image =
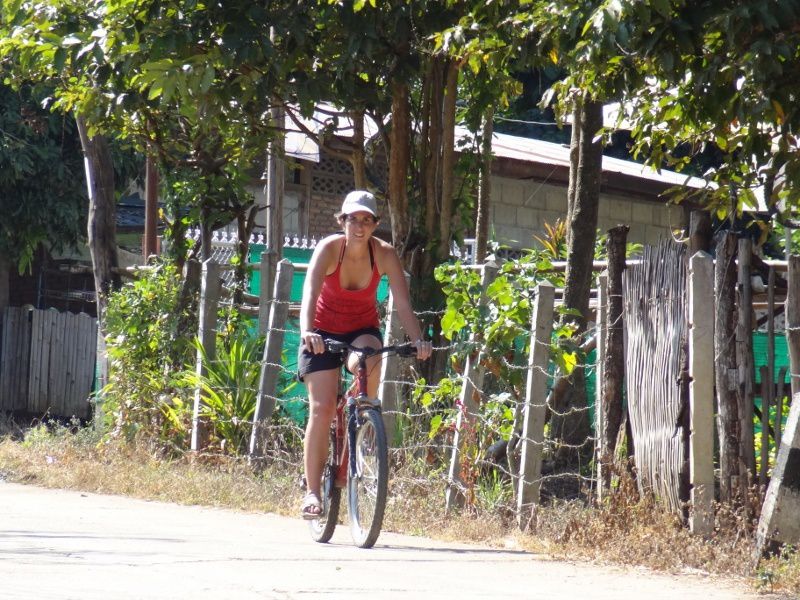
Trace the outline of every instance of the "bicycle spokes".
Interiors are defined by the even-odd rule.
[[[380,413],[373,409],[364,409],[362,413],[362,418],[355,437],[356,441],[353,450],[356,465],[355,472],[351,474],[348,484],[348,505],[350,516],[352,537],[357,545],[366,548],[374,544],[380,532],[384,514],[388,487],[388,458],[385,434]]]

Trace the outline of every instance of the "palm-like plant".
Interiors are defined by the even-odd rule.
[[[195,348],[200,352],[205,369],[205,374],[201,375],[191,369],[184,372],[184,381],[189,386],[200,390],[202,400],[201,417],[208,420],[223,449],[232,453],[246,452],[251,426],[257,400],[261,353],[263,340],[243,334],[237,334],[225,344],[218,344],[217,355],[213,360],[209,360],[204,348],[196,338],[194,342]]]

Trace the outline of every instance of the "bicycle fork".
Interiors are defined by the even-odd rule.
[[[357,475],[356,446],[357,414],[357,404],[355,398],[351,396],[348,400],[348,424],[347,429],[348,435],[349,457],[350,477],[354,479]]]

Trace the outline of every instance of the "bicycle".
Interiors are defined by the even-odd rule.
[[[348,493],[348,509],[352,539],[359,548],[370,548],[375,544],[382,526],[388,490],[388,448],[381,412],[380,400],[369,398],[367,391],[367,359],[372,356],[391,353],[408,357],[416,355],[416,347],[411,343],[375,348],[359,348],[328,338],[325,342],[326,350],[333,352],[352,352],[358,356],[358,367],[352,383],[345,392],[344,379],[340,371],[340,383],[335,416],[331,424],[328,458],[324,467],[320,490],[322,509],[319,518],[308,521],[313,540],[320,543],[327,543],[332,536],[338,521],[342,490],[346,485]]]

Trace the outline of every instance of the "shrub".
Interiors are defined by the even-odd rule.
[[[181,326],[194,319],[188,307],[181,304],[181,277],[173,265],[159,262],[151,269],[145,270],[138,279],[124,286],[110,296],[105,320],[107,349],[109,358],[109,380],[99,397],[105,428],[113,435],[131,438],[140,435],[153,438],[164,446],[185,447],[189,431],[190,405],[180,387],[179,376],[183,366],[192,360],[192,346],[189,340],[179,335]]]

